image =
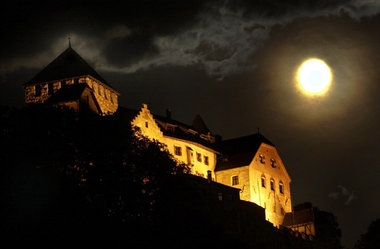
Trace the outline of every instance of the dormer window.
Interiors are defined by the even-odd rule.
[[[175,131],[175,126],[168,125],[167,127],[167,131],[174,133]]]
[[[259,157],[261,159],[259,159],[262,164],[265,164],[265,156],[262,154],[260,154]]]
[[[270,159],[271,163],[271,167],[274,168],[276,168],[276,164],[277,164],[275,159]]]

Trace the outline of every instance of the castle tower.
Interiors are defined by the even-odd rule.
[[[71,108],[76,111],[89,110],[100,115],[109,115],[114,113],[118,107],[118,97],[120,94],[107,83],[80,55],[70,46],[29,81],[24,84],[25,96],[25,104],[43,103],[55,106],[63,106]]]

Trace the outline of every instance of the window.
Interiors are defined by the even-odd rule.
[[[276,168],[276,160],[274,159],[270,159],[272,168]]]
[[[35,85],[35,96],[40,96],[41,94],[41,85]]]
[[[182,150],[180,149],[183,149],[179,146],[174,146],[174,149],[175,155],[181,156],[182,154]]]
[[[202,158],[201,153],[196,152],[198,153],[196,153],[197,157],[197,161],[202,162]]]
[[[279,192],[282,194],[284,194],[283,184],[282,181],[280,181],[279,186]]]
[[[148,128],[148,122],[145,122],[145,127]]]
[[[261,179],[261,185],[264,189],[266,186],[266,181],[265,176],[262,176]]]
[[[270,187],[273,192],[275,189],[274,185],[274,181],[272,178],[270,181]]]
[[[263,164],[265,164],[265,156],[261,154],[259,155],[260,159],[260,162]]]
[[[53,94],[53,89],[54,91],[53,84],[54,83],[49,83],[48,86],[48,93],[49,95]]]
[[[219,192],[218,195],[218,200],[221,201],[223,200],[223,194]]]
[[[101,95],[101,88],[99,84],[98,89],[98,95],[102,96]]]
[[[209,165],[209,161],[208,158],[209,160],[208,156],[204,156],[204,161],[205,165]]]
[[[104,91],[104,95],[105,99],[108,99],[107,94],[107,92],[105,88]]]
[[[239,180],[238,176],[232,176],[232,185],[235,186],[233,185],[238,185],[239,184]]]

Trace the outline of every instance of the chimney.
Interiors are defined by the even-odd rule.
[[[167,119],[171,119],[171,114],[172,112],[170,108],[167,108],[166,111],[166,115]]]
[[[212,174],[211,170],[208,170],[207,173],[207,178],[209,184],[212,180]]]

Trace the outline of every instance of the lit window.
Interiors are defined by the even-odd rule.
[[[283,184],[282,181],[280,181],[279,186],[279,192],[282,194],[284,194]]]
[[[174,149],[175,155],[181,156],[182,155],[182,151],[180,146],[174,146]]]
[[[202,160],[202,158],[201,153],[196,152],[198,153],[196,153],[197,157],[197,161],[201,162]]]
[[[261,185],[264,189],[266,186],[266,181],[265,176],[262,176],[261,179]]]
[[[260,159],[260,162],[263,164],[265,164],[265,156],[261,154],[259,155]]]
[[[276,160],[274,159],[269,159],[271,160],[271,164],[272,168],[276,168]]]
[[[209,165],[209,163],[208,156],[204,156],[204,161],[205,165]]]
[[[239,180],[238,176],[232,176],[232,185],[235,186],[233,185],[238,185],[239,184]]]
[[[274,180],[272,178],[270,181],[270,186],[271,190],[275,191],[273,190],[275,190],[274,184]]]

